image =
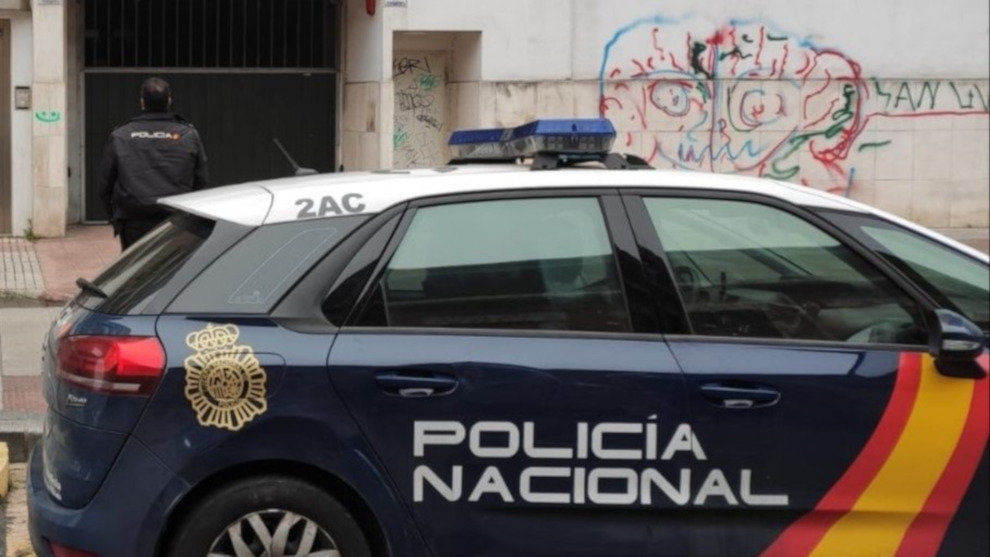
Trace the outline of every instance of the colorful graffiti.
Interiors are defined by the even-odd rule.
[[[883,148],[889,141],[863,141],[863,131],[878,118],[987,115],[990,95],[986,82],[924,81],[895,81],[864,78],[859,64],[841,52],[783,32],[761,22],[732,21],[713,30],[704,22],[656,17],[636,21],[618,30],[605,47],[599,76],[601,116],[611,118],[620,132],[620,146],[644,154],[655,166],[753,174],[800,182],[810,175],[829,183],[828,190],[847,194],[856,173],[849,155],[871,148]]]

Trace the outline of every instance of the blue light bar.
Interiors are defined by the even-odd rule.
[[[514,128],[501,128],[457,131],[452,134],[449,142],[456,160],[512,160],[520,158],[531,158],[537,155],[554,155],[567,160],[599,160],[610,151],[616,135],[612,123],[606,119],[546,119],[534,121]]]

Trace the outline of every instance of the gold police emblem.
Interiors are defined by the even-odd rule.
[[[236,431],[267,410],[266,389],[267,375],[250,346],[236,344],[240,332],[235,325],[218,325],[208,324],[205,328],[187,335],[186,344],[197,352],[185,359],[185,396],[190,402],[200,424]]]

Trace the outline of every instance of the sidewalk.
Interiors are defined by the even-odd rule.
[[[70,226],[66,237],[40,240],[33,243],[21,238],[0,238],[0,328],[0,440],[10,443],[12,462],[23,461],[30,437],[40,433],[45,407],[41,387],[41,345],[43,337],[63,304],[74,296],[78,289],[74,283],[77,277],[92,279],[119,255],[120,247],[109,226],[83,226]]]
[[[120,254],[119,242],[113,237],[111,226],[74,225],[69,227],[65,237],[38,240],[33,243],[23,238],[5,237],[0,238],[0,305],[11,305],[18,302],[40,301],[46,303],[62,304],[72,298],[78,290],[75,284],[76,277],[92,279]]]
[[[46,302],[61,304],[71,299],[79,289],[74,282],[79,276],[92,280],[121,254],[119,242],[113,235],[111,226],[106,225],[75,225],[69,227],[64,238],[42,239],[35,242],[34,246],[43,280],[44,290],[42,297]]]

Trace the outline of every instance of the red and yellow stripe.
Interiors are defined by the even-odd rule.
[[[945,377],[938,372],[931,356],[908,352],[901,356],[898,374],[890,401],[874,433],[850,467],[813,510],[790,526],[762,555],[769,557],[848,555],[853,549],[863,554],[909,556],[935,554],[975,472],[988,440],[988,379],[978,381]],[[989,363],[985,354],[980,361],[986,369]]]

